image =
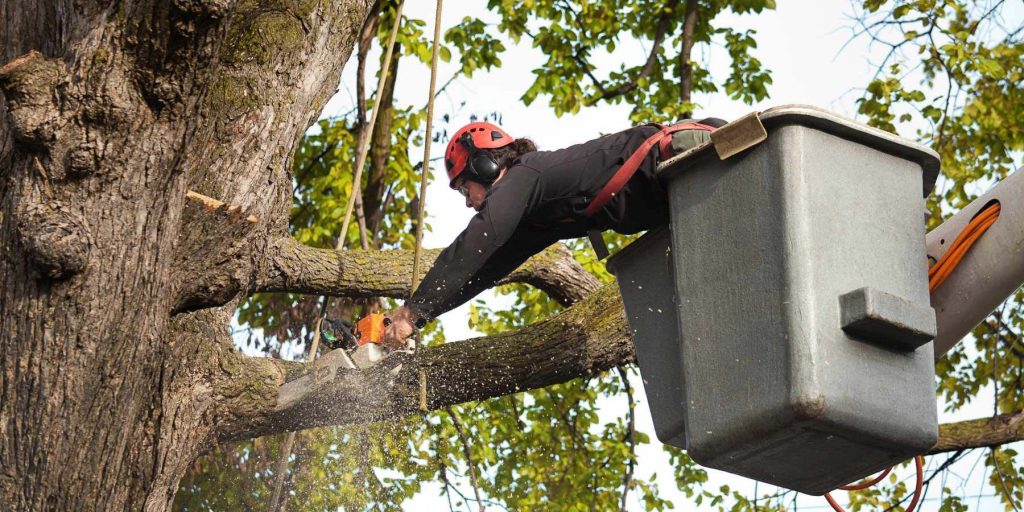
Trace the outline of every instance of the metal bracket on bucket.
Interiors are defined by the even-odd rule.
[[[932,340],[936,333],[935,312],[929,307],[923,307],[903,298],[871,288],[865,287],[839,296],[842,329],[853,336],[884,345],[896,350],[909,352]]]
[[[755,111],[721,127],[711,133],[711,140],[720,159],[725,160],[762,142],[767,139],[767,132],[760,119],[759,112]]]

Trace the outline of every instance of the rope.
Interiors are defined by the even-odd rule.
[[[402,10],[404,6],[404,0],[400,0],[396,8],[395,19],[390,32],[385,54],[383,67],[381,69],[372,113],[368,124],[365,130],[361,130],[359,145],[354,173],[352,189],[346,208],[343,223],[335,250],[341,250],[347,237],[347,232],[356,198],[361,192],[361,185],[362,173],[366,160],[369,148],[369,144],[379,111],[379,105],[387,77],[391,64],[394,44],[400,23]]]
[[[383,90],[392,61],[394,45],[404,6],[404,0],[399,0],[395,13],[395,18],[389,36],[369,123],[361,130],[353,179],[352,190],[347,205],[341,230],[338,235],[335,247],[335,251],[341,251],[345,244],[352,213],[356,198],[361,194],[361,177],[368,153],[373,130],[379,110]],[[292,447],[297,433],[292,430],[287,437],[278,460],[277,469],[278,473],[268,511],[276,512],[282,504],[282,491]],[[313,338],[306,356],[307,364],[316,361],[322,327],[327,314],[329,298],[325,295],[320,297],[320,312],[314,325]],[[361,241],[364,249],[368,248],[367,238],[361,233]]]
[[[424,150],[417,219],[417,223],[412,278],[410,292],[410,298],[415,291],[419,283],[419,258],[421,251],[422,239],[427,187],[429,178],[429,169],[434,97],[436,86],[437,65],[438,61],[442,7],[443,0],[437,0],[432,55],[430,87],[427,108],[426,128],[424,144]]]
[[[432,135],[432,123],[440,38],[440,30],[443,0],[437,0],[435,17],[434,36],[432,51],[431,74],[427,107],[427,112],[422,167],[413,262],[413,269],[409,297],[414,294],[419,283],[420,261],[420,255],[422,248],[422,241],[427,187],[429,179],[430,150]],[[419,370],[419,408],[421,412],[427,412],[427,381],[425,371]],[[418,349],[418,339],[413,348],[414,352]]]

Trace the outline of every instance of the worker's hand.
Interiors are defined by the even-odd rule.
[[[388,315],[391,321],[390,325],[386,327],[382,341],[385,347],[392,350],[407,348],[406,339],[414,332],[414,320],[415,316],[409,308],[403,306],[394,310]]]

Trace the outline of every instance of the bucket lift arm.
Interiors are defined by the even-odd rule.
[[[973,246],[944,284],[931,295],[931,303],[936,313],[937,335],[934,341],[935,357],[940,358],[947,352],[1024,283],[1024,167],[995,185],[992,190],[977,199],[955,215],[927,234],[927,252],[930,264],[939,259],[949,248],[956,237],[979,211],[993,201],[999,201],[1001,209],[998,219]]]

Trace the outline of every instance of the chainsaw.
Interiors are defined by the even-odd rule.
[[[322,342],[332,349],[344,349],[358,368],[364,368],[374,365],[391,352],[383,346],[383,338],[386,328],[391,325],[391,320],[383,314],[375,313],[365,316],[357,321],[355,325],[345,320],[333,320],[325,319],[321,329]]]

